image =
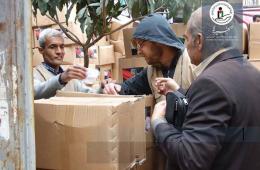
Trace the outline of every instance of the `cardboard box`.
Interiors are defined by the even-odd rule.
[[[145,60],[144,57],[134,57],[130,58],[123,58],[119,59],[119,73],[118,73],[120,76],[118,80],[120,84],[121,83],[123,82],[122,71],[124,69],[132,68],[143,67],[147,67],[148,65]]]
[[[184,33],[185,33],[187,27],[188,26],[183,23],[174,23],[172,24],[171,25],[173,30],[178,37],[183,37]]]
[[[145,144],[144,131],[139,129],[144,129],[144,114],[142,114],[144,109],[144,98],[140,97],[125,98],[109,97],[105,98],[95,97],[54,97],[47,100],[35,100],[35,117],[37,168],[78,170],[82,169],[95,170],[121,170],[126,169],[135,164],[137,155],[140,159],[145,157]],[[131,110],[131,112],[126,112],[126,110]]]
[[[74,64],[75,56],[74,54],[73,56],[73,49],[75,50],[75,46],[74,48],[69,48],[65,47],[65,54],[62,65],[70,65]],[[43,61],[43,57],[41,53],[39,52],[38,48],[34,48],[33,50],[32,48],[32,66],[34,67],[42,63]]]
[[[89,51],[90,63],[95,64],[98,66],[101,65],[105,65],[114,63],[115,61],[114,46],[112,45],[105,45],[103,46],[93,46],[89,48]]]
[[[136,28],[125,28],[127,29],[123,29],[124,43],[125,50],[125,54],[126,58],[130,58],[138,56],[137,54],[137,50],[132,44],[132,35],[135,29]]]
[[[64,50],[65,52],[64,58],[63,60],[63,64],[70,64],[68,65],[73,64],[71,65],[76,64],[77,64],[76,61],[79,61],[75,59],[81,59],[81,62],[84,62],[84,54],[82,48],[76,45],[72,45],[70,46],[65,46]],[[79,63],[79,65],[81,64],[83,63]]]
[[[105,46],[110,45],[110,40],[109,36],[104,36],[104,37],[100,39],[96,44],[95,42],[95,46]]]
[[[137,165],[135,168],[138,170],[162,170],[164,164],[164,160],[160,152],[158,147],[155,144],[155,139],[151,128],[148,129],[147,127],[150,127],[150,118],[151,118],[155,103],[154,98],[152,95],[148,95],[150,96],[145,96],[145,112],[144,110],[145,118],[145,129],[146,149],[146,159],[143,163],[142,165]],[[97,94],[89,94],[76,92],[58,91],[57,90],[56,96],[61,97],[76,97],[74,96],[83,97],[100,97],[104,98],[107,97],[111,97],[111,95]],[[118,98],[121,97],[121,98],[128,97],[136,97],[131,95],[124,96],[126,95],[119,95]],[[158,164],[158,160],[161,160],[160,164]],[[160,166],[162,168],[157,168]],[[152,168],[150,167],[154,167],[154,169]]]
[[[113,69],[112,64],[107,64],[109,65],[102,65],[98,66],[100,72],[99,79],[100,81],[104,81],[103,80],[111,78],[114,79],[112,76],[113,76]]]
[[[36,27],[37,26],[37,22],[36,17],[35,18],[33,14],[31,18],[32,18],[32,27]]]
[[[62,26],[63,26],[77,36],[80,41],[80,42],[84,43],[86,40],[86,34],[81,32],[80,23],[78,22],[75,23],[71,21],[67,23],[69,24],[67,26],[66,23],[63,23]],[[68,38],[65,34],[66,33],[63,33],[64,37],[64,44],[66,45],[75,44],[75,42]],[[60,25],[53,25],[51,28],[61,31],[62,31],[60,27],[58,26]]]
[[[241,40],[242,38],[241,51],[243,54],[248,54],[248,43],[249,39],[247,25],[245,24],[243,24],[242,35]]]
[[[110,40],[110,44],[114,45],[114,51],[123,54],[121,55],[125,55],[125,51],[124,42],[123,40],[119,40],[115,41],[114,40]]]
[[[38,48],[39,46],[39,35],[42,29],[38,27],[34,27],[36,28],[33,28],[32,32],[33,34],[33,44],[34,42],[33,48]]]
[[[34,67],[42,63],[43,61],[43,57],[41,53],[39,52],[38,48],[34,48],[33,50],[32,48],[32,66]]]
[[[252,41],[260,41],[260,23],[250,23],[249,28],[249,40]]]
[[[43,26],[49,26],[57,23],[54,22],[46,16],[41,15],[40,11],[38,10],[37,9],[36,24],[36,25],[40,27]],[[65,23],[66,21],[66,16],[65,18],[66,11],[65,7],[62,11],[56,10],[58,11],[57,13],[60,23]],[[70,16],[70,18],[73,18],[73,16]],[[73,10],[71,13],[73,14]]]
[[[260,40],[258,41],[254,41],[250,40],[249,43],[249,53],[248,53],[249,55],[249,59],[260,59]]]
[[[113,79],[117,81],[115,82],[120,82],[118,81],[120,77],[121,77],[123,76],[119,74],[121,74],[120,70],[119,61],[121,58],[125,58],[124,57],[121,53],[115,52],[115,62],[112,66],[113,74]]]
[[[127,29],[123,29],[124,42],[125,54],[126,58],[134,57],[138,56],[137,51],[137,50],[132,44],[132,35],[135,29],[136,28],[125,28]],[[183,37],[184,34],[187,26],[188,25],[184,25],[184,23],[175,23],[171,25],[172,27],[172,28],[178,37]]]
[[[250,63],[254,66],[260,71],[260,59],[256,60],[249,60]]]
[[[111,40],[117,41],[118,40],[123,40],[124,38],[123,33],[123,29],[121,29],[117,31],[110,35]],[[112,31],[119,28],[121,26],[125,24],[125,22],[117,20],[118,19],[113,19],[111,23],[111,27],[110,31]],[[133,27],[133,24],[130,24],[124,27],[125,28],[129,28]]]

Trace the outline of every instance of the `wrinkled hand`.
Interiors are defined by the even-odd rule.
[[[172,91],[172,92],[177,91],[180,87],[176,82],[174,79],[170,78],[156,78],[155,82],[156,80],[155,84],[157,88],[159,93],[165,95],[169,92]]]
[[[106,94],[118,95],[118,92],[122,91],[121,90],[121,85],[120,85],[113,83],[109,83],[104,85],[103,93]]]
[[[159,118],[163,118],[165,117],[166,107],[166,101],[164,101],[166,100],[162,101],[158,103],[155,105],[154,110],[153,112],[151,121],[152,121]]]
[[[62,81],[67,83],[69,81],[73,79],[77,79],[81,80],[86,78],[87,76],[87,69],[83,67],[79,66],[71,66],[61,74],[61,79]]]

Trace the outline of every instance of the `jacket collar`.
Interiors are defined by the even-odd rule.
[[[212,60],[205,69],[205,70],[212,66],[213,65],[219,62],[225,61],[231,59],[239,58],[243,58],[243,56],[240,52],[239,50],[235,49],[230,49],[220,54]]]
[[[226,48],[222,49],[212,54],[204,60],[197,66],[195,68],[193,72],[194,76],[197,77],[204,71],[213,60],[221,54],[231,49],[232,48]]]

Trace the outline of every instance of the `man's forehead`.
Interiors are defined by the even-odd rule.
[[[64,44],[64,39],[62,37],[56,36],[47,36],[46,39],[46,44],[55,44],[59,45],[62,44],[60,45]]]

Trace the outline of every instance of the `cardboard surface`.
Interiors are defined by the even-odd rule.
[[[256,41],[254,40],[260,41],[260,23],[250,23],[249,28],[249,40],[252,41]]]
[[[67,26],[66,23],[63,23],[62,26],[64,26],[66,28],[78,37],[78,38],[83,44],[86,40],[86,34],[81,32],[80,23],[78,22],[74,23],[73,21],[69,21]],[[75,42],[74,42],[65,35],[65,33],[63,33],[64,39],[64,44],[67,45],[71,44],[75,44]],[[60,25],[52,25],[51,28],[61,31],[61,30],[59,26]]]
[[[110,40],[110,44],[114,45],[114,51],[123,54],[121,55],[125,55],[125,51],[124,42],[123,40],[119,40],[115,41],[114,40]]]
[[[105,45],[99,46],[93,45],[95,46],[90,47],[89,52],[90,59],[90,63],[94,64],[98,66],[101,65],[101,66],[104,65],[111,64],[115,62],[114,46],[112,45]]]
[[[241,50],[242,48],[241,52],[244,54],[248,54],[248,45],[249,39],[248,30],[246,24],[243,24],[242,36],[241,40],[242,38],[242,43],[241,46],[242,44]]]
[[[260,59],[260,40],[258,41],[254,41],[250,40],[249,43],[249,51],[248,56],[249,54],[249,59]]]
[[[48,16],[42,16],[39,10],[37,10],[36,23],[36,25],[40,27],[43,26],[49,26],[55,24],[55,22],[54,22],[47,17]],[[64,23],[66,22],[65,13],[66,15],[66,10],[65,8],[61,11],[57,10],[57,13],[60,23]],[[71,13],[72,15],[70,17],[70,19],[75,18],[75,16],[73,16],[74,12],[76,15],[75,9],[76,9],[75,7]]]
[[[124,69],[132,68],[141,67],[147,67],[148,65],[145,60],[144,57],[133,57],[129,58],[120,58],[119,61],[119,72],[118,74],[120,75],[118,79],[118,82],[121,83],[123,82],[122,71]]]
[[[32,66],[34,67],[42,63],[43,62],[43,58],[42,53],[41,55],[38,49],[39,48],[34,48],[33,50],[32,48]]]
[[[120,79],[120,75],[122,78],[122,75],[119,74],[121,74],[119,68],[120,70],[119,60],[122,58],[124,58],[124,56],[121,56],[123,55],[117,52],[115,52],[115,62],[112,66],[113,70],[113,79],[117,81],[118,83],[119,81],[118,80]]]
[[[95,97],[54,97],[47,100],[35,100],[35,118],[37,165],[38,168],[53,169],[70,169],[77,170],[81,169],[96,170],[123,170],[136,161],[136,157],[140,159],[145,159],[145,144],[144,131],[139,129],[144,129],[144,116],[143,112],[145,103],[144,98],[140,97],[134,98],[135,97],[125,98],[109,97],[105,98]],[[130,109],[132,112],[125,112]]]
[[[187,27],[188,26],[183,23],[174,23],[170,25],[172,26],[172,28],[177,36],[179,37],[183,37],[184,34],[186,30]]]
[[[124,43],[125,50],[125,54],[126,58],[129,58],[137,56],[137,52],[136,48],[132,45],[132,35],[135,29],[136,28],[125,28],[127,29],[123,29]]]
[[[119,31],[117,31],[110,35],[111,40],[117,41],[118,40],[123,40],[124,36],[123,38],[123,32],[121,28]],[[111,31],[112,31],[118,28],[124,24],[125,23],[116,19],[113,19],[111,23]],[[130,24],[124,27],[125,28],[130,28],[134,25],[132,24]]]

